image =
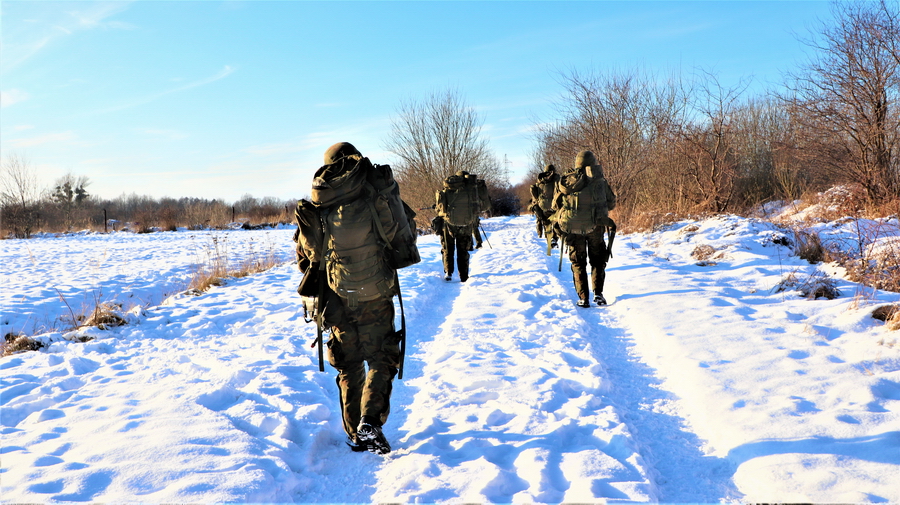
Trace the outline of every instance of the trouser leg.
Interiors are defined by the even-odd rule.
[[[461,282],[467,280],[469,276],[469,261],[470,255],[469,250],[472,246],[472,234],[470,229],[464,228],[456,238],[457,248],[456,247],[457,257],[457,264]]]
[[[605,272],[607,256],[607,247],[604,238],[604,228],[601,228],[587,236],[588,255],[588,259],[591,266],[591,282],[594,293],[599,295],[603,292],[605,281]]]
[[[454,235],[450,229],[449,224],[444,226],[442,254],[445,274],[452,275],[454,272],[454,254],[456,247],[456,241]]]
[[[350,316],[338,326],[333,327],[333,334],[328,343],[328,360],[338,371],[337,381],[342,411],[342,418],[345,431],[354,440],[361,416],[368,416],[386,422],[390,409],[390,398],[392,390],[392,381],[398,370],[399,362],[399,341],[393,328],[394,310],[391,298],[367,302],[359,302],[358,308],[351,309],[344,307]]]
[[[578,235],[568,235],[566,239],[573,277],[576,292],[581,300],[588,300],[591,292],[588,284],[587,261],[587,255],[586,240],[584,236]]]

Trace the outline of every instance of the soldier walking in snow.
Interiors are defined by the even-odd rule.
[[[579,298],[577,305],[581,307],[590,307],[590,290],[594,291],[594,303],[605,306],[607,302],[603,295],[605,280],[605,267],[611,252],[604,241],[604,232],[615,229],[615,225],[609,217],[607,213],[615,207],[616,197],[603,175],[602,167],[591,151],[582,151],[576,156],[574,168],[562,176],[557,185],[557,193],[553,202],[551,219],[555,228],[562,236],[563,243],[568,249],[575,288]],[[589,286],[587,266],[589,261],[591,267],[590,282]]]
[[[473,249],[473,235],[476,231],[478,215],[483,211],[489,209],[490,202],[487,196],[486,188],[481,190],[483,197],[479,195],[479,181],[475,175],[464,171],[460,171],[444,179],[444,187],[436,193],[435,209],[443,224],[441,239],[445,280],[451,280],[455,266],[458,267],[460,282],[466,282],[469,276],[469,251]],[[454,255],[456,260],[454,265]]]
[[[393,296],[399,296],[399,281],[396,270],[421,261],[415,243],[414,213],[401,199],[389,165],[374,165],[350,144],[345,142],[332,145],[324,155],[325,165],[316,172],[313,182],[311,201],[300,200],[296,212],[298,229],[296,234],[298,265],[305,275],[298,290],[304,298],[304,308],[313,312],[319,331],[318,345],[321,371],[323,329],[332,331],[327,343],[328,362],[338,370],[337,383],[344,427],[351,450],[386,454],[392,449],[381,429],[388,418],[393,379],[399,372],[401,379],[405,328],[395,332]]]
[[[536,219],[537,234],[539,238],[546,236],[548,253],[548,256],[552,248],[557,246],[558,240],[548,216],[553,213],[552,206],[554,198],[556,194],[556,187],[560,177],[553,164],[548,164],[543,172],[539,173],[536,182],[531,186],[532,202],[530,208]]]

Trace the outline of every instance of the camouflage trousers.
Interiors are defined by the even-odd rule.
[[[597,294],[602,294],[605,282],[605,269],[608,255],[604,235],[605,227],[598,227],[598,229],[586,235],[567,235],[564,242],[569,249],[569,256],[576,291],[580,299],[589,300],[591,288]],[[590,286],[588,282],[587,266],[589,262],[591,267]]]
[[[344,303],[344,316],[332,328],[332,335],[327,343],[329,363],[338,370],[336,381],[338,387],[344,428],[349,437],[355,441],[357,428],[363,415],[379,420],[383,426],[389,415],[393,379],[398,371],[400,358],[399,335],[393,330],[394,308],[392,299],[380,299],[366,302],[359,302],[355,309],[351,309]]]
[[[472,248],[473,234],[471,226],[453,226],[445,223],[442,236],[442,254],[444,270],[447,275],[452,275],[454,272],[454,254],[456,257],[456,265],[458,266],[459,276],[461,281],[467,280],[469,272],[469,252]]]

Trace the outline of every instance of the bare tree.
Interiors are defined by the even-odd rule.
[[[393,120],[391,133],[384,147],[400,158],[394,165],[395,175],[404,188],[404,198],[419,208],[430,206],[433,202],[433,192],[440,188],[444,179],[448,176],[462,170],[477,174],[486,181],[489,187],[505,187],[508,183],[507,169],[490,151],[487,140],[481,136],[482,123],[476,111],[465,103],[457,90],[449,89],[442,92],[433,93],[422,101],[410,100],[400,104],[397,117]]]
[[[709,71],[701,71],[698,77],[698,92],[692,94],[688,116],[677,127],[672,129],[677,155],[681,157],[684,174],[690,183],[682,187],[683,197],[695,204],[697,210],[720,212],[728,210],[733,201],[738,163],[734,145],[737,135],[733,117],[738,108],[738,101],[748,86],[744,81],[733,87],[723,86],[717,77]]]
[[[32,165],[28,160],[16,154],[11,154],[4,160],[2,168],[2,180],[0,180],[0,204],[2,204],[2,210],[3,228],[12,230],[16,237],[29,238],[38,224],[39,216],[40,190],[37,177]]]
[[[81,206],[90,196],[85,188],[91,183],[86,176],[77,176],[69,173],[55,181],[49,198],[62,210],[64,218],[64,224],[67,230],[71,230],[74,224],[74,218],[73,214],[76,208]]]
[[[898,172],[898,150],[900,146],[900,114],[897,109],[900,98],[900,61],[897,50],[898,17],[897,3],[840,2],[833,5],[834,23],[823,25],[820,32],[803,41],[814,51],[800,71],[789,75],[788,93],[781,95],[802,130],[808,153],[834,175],[860,184],[865,188],[870,200],[877,202],[900,195],[900,178]]]
[[[593,151],[604,168],[604,172],[620,198],[619,209],[633,209],[641,200],[658,201],[655,195],[650,195],[645,184],[649,176],[666,157],[659,155],[659,150],[665,146],[674,114],[683,107],[671,82],[660,85],[654,78],[637,70],[603,73],[598,72],[582,73],[573,70],[560,76],[560,81],[566,92],[556,104],[559,120],[537,124],[534,135],[538,145],[535,155],[545,163],[553,163],[564,170],[570,167],[577,152],[586,149]]]

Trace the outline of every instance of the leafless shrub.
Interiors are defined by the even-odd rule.
[[[838,297],[842,294],[837,287],[833,278],[822,272],[816,272],[804,278],[799,277],[796,272],[790,272],[774,287],[775,292],[797,291],[802,297],[810,299],[826,298],[830,300]]]
[[[15,334],[9,333],[5,335],[4,340],[0,345],[0,357],[4,357],[25,352],[38,350],[44,347],[42,343],[22,334]]]
[[[699,262],[705,262],[711,258],[716,252],[715,248],[707,244],[702,244],[695,247],[690,256]]]
[[[820,237],[817,233],[800,230],[795,233],[795,252],[797,256],[813,264],[826,261],[827,256],[825,247],[823,245]]]
[[[114,327],[126,325],[126,320],[116,313],[121,310],[121,306],[110,303],[100,303],[95,306],[90,315],[84,321],[83,326],[95,326],[100,329],[105,330]]]
[[[266,250],[258,250],[252,240],[248,245],[249,251],[244,260],[236,264],[230,258],[229,244],[226,237],[213,236],[204,250],[204,259],[196,265],[188,284],[186,292],[190,294],[199,294],[214,286],[220,286],[224,284],[226,277],[239,278],[264,271],[279,265],[283,262],[276,253],[274,244],[269,243]]]

